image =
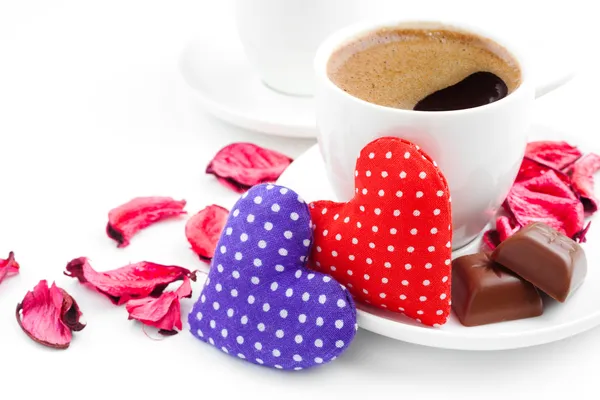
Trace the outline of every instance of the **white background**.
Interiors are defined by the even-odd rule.
[[[198,35],[210,35],[219,41],[220,33],[232,29],[232,3],[223,0],[165,1],[0,0],[0,258],[13,249],[22,267],[21,274],[0,284],[0,398],[80,399],[188,398],[209,399],[227,397],[297,399],[317,398],[480,399],[561,398],[596,399],[600,352],[598,329],[556,343],[523,350],[481,353],[438,350],[398,342],[361,330],[345,355],[327,366],[297,373],[285,373],[243,363],[199,342],[186,332],[160,342],[148,339],[137,324],[127,320],[127,312],[61,274],[67,261],[77,256],[89,256],[97,270],[112,269],[133,261],[148,260],[196,269],[203,266],[190,251],[183,232],[184,221],[167,222],[138,234],[127,249],[119,249],[103,234],[109,209],[135,196],[157,194],[187,199],[190,213],[214,202],[229,207],[237,197],[203,173],[207,163],[217,150],[231,141],[252,141],[296,157],[314,141],[274,138],[236,129],[200,112],[177,71],[177,58],[187,41]],[[454,17],[509,31],[547,54],[546,68],[569,61],[580,69],[575,81],[538,101],[535,120],[580,134],[598,136],[598,45],[592,1],[370,1],[364,15]],[[34,344],[20,330],[14,318],[14,308],[28,290],[43,278],[55,281],[78,299],[89,326],[75,337],[68,351],[56,351]],[[191,308],[192,299],[184,302],[183,313]]]

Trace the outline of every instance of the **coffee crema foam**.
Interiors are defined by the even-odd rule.
[[[403,109],[412,109],[420,100],[437,91],[456,84],[472,74],[481,71],[491,72],[501,78],[507,85],[509,95],[521,84],[521,73],[517,62],[506,49],[489,39],[471,34],[442,29],[396,28],[385,28],[365,35],[341,47],[329,59],[327,69],[328,78],[336,85],[348,93],[365,101],[384,106]]]

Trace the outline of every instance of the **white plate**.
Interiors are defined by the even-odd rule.
[[[239,40],[226,29],[224,34],[219,33],[219,41],[207,36],[190,42],[181,55],[179,62],[180,71],[185,81],[192,89],[204,110],[223,120],[240,127],[273,135],[291,137],[314,138],[316,134],[313,97],[298,97],[281,94],[265,86],[256,74],[246,58]]]
[[[475,327],[463,327],[455,316],[451,314],[450,321],[438,329],[425,327],[402,315],[361,305],[358,311],[358,323],[361,328],[395,339],[422,345],[443,348],[469,350],[495,350],[519,348],[552,342],[578,334],[600,324],[600,272],[597,267],[600,263],[600,221],[594,221],[587,237],[589,242],[583,244],[588,262],[588,275],[583,285],[566,303],[560,304],[545,297],[544,302],[544,314],[539,317]],[[324,166],[317,144],[293,162],[280,178],[278,184],[290,187],[296,191],[308,201],[328,199],[336,200],[325,176]],[[598,147],[583,142],[586,138],[574,138],[541,126],[535,126],[530,134],[531,140],[547,139],[556,140],[566,140],[579,147],[585,152],[593,151],[598,153]],[[481,237],[471,244],[454,252],[453,257],[476,252],[481,244]],[[598,183],[596,193],[600,192]]]

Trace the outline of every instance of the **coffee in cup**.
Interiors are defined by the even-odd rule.
[[[388,107],[426,111],[444,111],[471,108],[499,100],[512,92],[521,84],[521,74],[518,63],[506,49],[490,39],[478,35],[444,29],[428,29],[384,28],[366,34],[341,47],[330,57],[327,67],[327,73],[330,80],[346,92],[368,102]]]

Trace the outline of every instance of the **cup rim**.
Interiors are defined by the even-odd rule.
[[[530,86],[529,69],[527,65],[525,52],[515,43],[505,38],[500,38],[495,34],[480,27],[460,21],[436,19],[383,19],[363,21],[347,26],[332,33],[320,44],[315,54],[313,65],[316,79],[322,81],[331,89],[357,102],[381,111],[399,114],[409,114],[414,117],[418,116],[447,115],[467,114],[491,109],[500,106],[521,94]],[[404,26],[417,28],[421,26],[433,26],[466,33],[474,34],[491,40],[506,49],[517,63],[521,73],[521,83],[514,91],[507,96],[495,102],[467,109],[439,111],[435,112],[394,108],[369,102],[349,94],[333,83],[327,74],[327,65],[332,54],[346,44],[366,34],[384,28],[395,28]]]

